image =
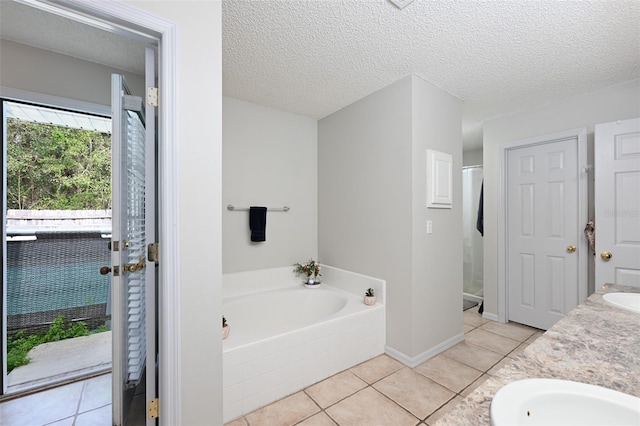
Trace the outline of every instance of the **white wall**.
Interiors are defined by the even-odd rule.
[[[461,301],[462,297],[462,249],[460,187],[460,173],[454,173],[454,209],[443,211],[426,211],[426,151],[427,147],[451,153],[454,157],[454,170],[460,170],[462,161],[460,101],[415,76],[408,76],[318,121],[319,193],[319,255],[327,264],[387,280],[387,345],[407,359],[412,359],[462,331]],[[426,218],[434,220],[434,234],[426,236]]]
[[[462,266],[463,262],[462,201],[462,156],[461,101],[453,96],[420,78],[413,76],[413,123],[412,225],[413,263],[412,321],[414,325],[412,357],[418,356],[462,333],[462,285],[463,281]],[[451,154],[453,158],[453,201],[451,209],[426,209],[426,152],[427,148]],[[426,234],[426,220],[432,220],[433,234]]]
[[[181,338],[180,365],[175,366],[181,377],[180,425],[222,424],[222,345],[220,321],[221,315],[222,246],[221,218],[222,114],[221,6],[220,1],[145,1],[127,0],[130,5],[176,23],[177,62],[173,64],[177,73],[176,88],[177,133],[171,143],[178,144],[179,156],[178,196],[179,200],[179,221],[176,225],[179,233],[180,293],[181,313],[179,334]]]
[[[326,264],[386,280],[387,284],[387,344],[405,354],[412,354],[412,318],[411,314],[412,254],[412,146],[411,113],[412,78],[407,77],[320,120],[318,124],[318,228],[319,256]]]
[[[312,257],[317,259],[317,120],[231,98],[223,97],[223,141],[222,214],[223,273],[235,272],[292,265],[297,262],[303,262]],[[265,242],[251,242],[248,221],[249,213],[242,211],[228,211],[227,204],[243,207],[255,206],[282,207],[286,205],[292,209],[288,212],[268,211]]]
[[[483,165],[483,150],[481,147],[480,149],[470,150],[463,151],[463,166]]]
[[[640,116],[640,80],[635,80],[605,88],[592,92],[566,98],[562,100],[532,108],[485,122],[483,131],[484,169],[485,182],[484,191],[484,288],[485,313],[498,316],[497,269],[497,222],[499,178],[499,145],[526,138],[587,126],[589,140],[593,142],[593,133],[595,124],[636,117]]]
[[[128,85],[133,94],[140,96],[144,95],[144,76],[134,74],[64,55],[40,49],[3,39],[0,43],[0,50],[2,57],[0,61],[0,85],[7,87],[48,95],[83,101],[101,105],[110,106],[110,94],[111,74],[116,73],[124,75]]]

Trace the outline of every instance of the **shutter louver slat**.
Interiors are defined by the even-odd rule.
[[[145,224],[145,132],[144,126],[138,115],[133,112],[127,112],[126,118],[128,138],[126,180],[127,178],[127,211],[126,232],[129,244],[129,249],[127,256],[128,264],[136,264],[140,258],[144,260],[146,255]],[[135,385],[140,381],[144,367],[145,351],[145,311],[144,307],[145,293],[145,268],[131,273],[127,274],[127,339],[127,346],[126,369],[128,376],[128,383]]]

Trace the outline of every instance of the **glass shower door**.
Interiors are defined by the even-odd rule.
[[[472,166],[463,168],[463,181],[462,185],[463,191],[463,294],[483,298],[483,244],[482,235],[476,227],[477,223],[480,194],[482,186],[483,176],[483,171],[482,166]]]

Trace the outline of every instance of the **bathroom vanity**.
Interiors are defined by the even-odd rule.
[[[574,309],[534,342],[511,363],[502,368],[435,424],[439,426],[478,425],[491,425],[490,410],[491,402],[497,391],[508,383],[529,378],[547,378],[567,380],[596,385],[640,397],[640,314],[615,307],[604,301],[603,294],[618,292],[629,292],[640,293],[640,288],[606,284],[583,303]]]

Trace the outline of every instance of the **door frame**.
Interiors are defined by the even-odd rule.
[[[163,251],[158,273],[158,350],[162,355],[158,362],[158,396],[162,402],[159,406],[159,416],[164,424],[179,424],[181,420],[181,346],[180,332],[181,328],[181,279],[179,259],[179,173],[177,138],[177,101],[176,90],[178,46],[175,23],[119,1],[98,2],[90,0],[37,1],[31,0],[19,0],[31,6],[56,14],[68,17],[87,25],[96,26],[117,34],[140,34],[158,41],[158,77],[159,101],[157,129],[158,133],[158,170],[159,180],[157,189],[158,241]]]
[[[578,158],[577,166],[578,186],[578,223],[586,224],[588,217],[588,174],[589,168],[587,164],[587,127],[575,129],[519,140],[499,145],[499,179],[497,216],[498,222],[497,232],[498,254],[497,260],[498,268],[498,313],[497,318],[491,318],[503,323],[508,322],[509,315],[508,308],[507,266],[508,241],[507,218],[508,207],[506,202],[507,198],[507,158],[509,151],[537,145],[541,145],[563,139],[577,138]],[[578,258],[578,299],[581,303],[588,295],[587,263],[588,255],[588,246],[584,233],[578,232],[577,252]]]

